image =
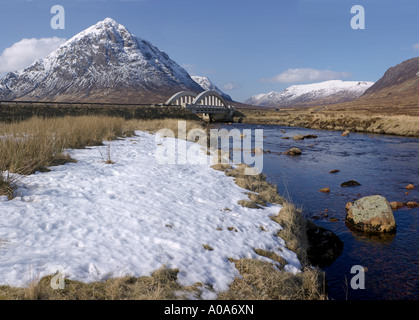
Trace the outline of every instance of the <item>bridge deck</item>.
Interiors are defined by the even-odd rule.
[[[195,113],[226,113],[229,111],[223,106],[203,105],[195,105],[187,104],[186,107],[186,109],[188,109]]]

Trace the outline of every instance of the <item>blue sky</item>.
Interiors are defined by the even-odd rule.
[[[242,101],[255,94],[282,90],[293,84],[309,83],[332,79],[377,81],[388,68],[410,58],[419,56],[419,1],[415,0],[257,0],[214,0],[210,1],[192,0],[86,0],[71,1],[55,0],[1,0],[0,5],[0,76],[16,69],[20,62],[28,64],[38,55],[45,56],[60,43],[106,17],[110,17],[124,25],[134,34],[149,41],[194,75],[203,75],[208,77],[219,87],[238,101]],[[65,10],[65,30],[55,30],[50,27],[52,15],[49,11],[53,5],[62,5]],[[353,5],[362,5],[365,10],[365,30],[352,30],[350,23],[353,16],[350,11]]]

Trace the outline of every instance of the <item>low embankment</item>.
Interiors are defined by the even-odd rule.
[[[199,120],[197,116],[185,108],[174,106],[135,104],[78,103],[48,102],[0,101],[0,122],[10,122],[27,119],[34,117],[46,117],[83,116],[92,115],[97,116],[120,117],[126,119],[161,119],[165,118],[172,119]]]
[[[326,130],[345,131],[370,133],[379,134],[385,134],[414,137],[419,137],[419,116],[396,114],[364,113],[358,113],[325,109],[316,111],[314,108],[310,109],[288,109],[275,111],[271,109],[265,110],[241,110],[243,123],[260,124],[267,124],[297,127],[303,127],[315,129]]]

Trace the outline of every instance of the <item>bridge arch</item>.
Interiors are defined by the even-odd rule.
[[[182,91],[175,94],[167,100],[165,104],[168,105],[180,105],[184,107],[186,107],[187,104],[192,104],[194,99],[196,98],[197,94],[193,92],[189,91]]]
[[[233,106],[228,105],[222,96],[218,92],[207,90],[209,91],[204,91],[198,94],[190,91],[182,91],[175,94],[166,101],[165,105],[172,105],[181,106],[192,111],[193,113],[198,114],[202,114],[203,119],[216,120],[231,120],[235,109]]]
[[[193,101],[194,106],[195,105],[209,105],[228,108],[228,104],[226,103],[224,99],[218,92],[214,91],[204,91],[197,95]]]

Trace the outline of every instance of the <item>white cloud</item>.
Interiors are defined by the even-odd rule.
[[[293,83],[314,82],[318,81],[335,80],[351,76],[351,74],[347,72],[338,72],[330,70],[319,70],[311,68],[296,68],[294,69],[289,69],[271,78],[267,79],[262,79],[263,82]]]
[[[234,90],[240,88],[240,85],[236,83],[228,82],[229,83],[225,83],[223,86],[223,89],[226,90]]]
[[[0,73],[15,71],[28,66],[37,59],[45,57],[60,46],[60,45],[67,40],[63,38],[53,37],[51,38],[42,38],[38,39],[34,38],[29,39],[25,38],[15,43],[11,46],[3,51],[0,56]]]
[[[419,43],[417,43],[413,45],[413,47],[415,50],[419,50]]]

